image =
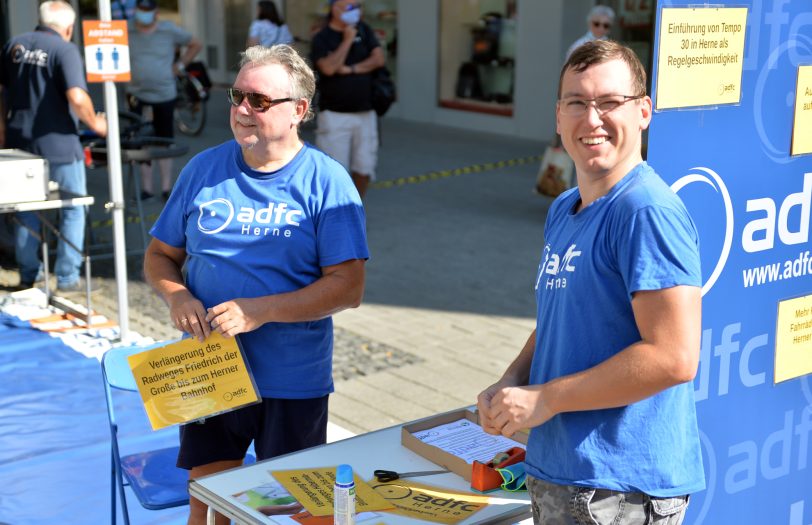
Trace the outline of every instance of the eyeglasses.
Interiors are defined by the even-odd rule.
[[[257,112],[264,112],[269,110],[272,106],[277,104],[297,100],[291,97],[274,99],[266,95],[259,93],[247,92],[234,88],[228,88],[227,93],[228,99],[231,104],[236,107],[240,105],[246,97],[250,108]]]
[[[623,105],[628,101],[640,99],[646,96],[645,94],[631,96],[625,95],[609,95],[588,99],[580,97],[567,97],[563,98],[558,101],[560,113],[567,116],[578,117],[584,116],[587,113],[590,106],[594,105],[598,115],[603,115],[616,109]]]
[[[598,27],[602,27],[605,29],[609,29],[611,28],[611,24],[607,22],[592,21],[592,26],[598,28]]]

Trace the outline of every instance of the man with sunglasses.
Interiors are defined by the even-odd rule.
[[[535,523],[565,525],[588,523],[677,525],[683,521],[689,495],[705,487],[692,381],[698,368],[701,325],[701,279],[697,231],[682,202],[641,156],[642,133],[652,118],[652,102],[646,94],[646,74],[634,51],[615,42],[598,40],[581,45],[562,68],[556,112],[558,132],[576,167],[577,187],[562,193],[550,207],[545,227],[545,245],[536,280],[537,325],[519,354],[501,378],[478,396],[479,419],[488,433],[508,435],[531,428],[525,461]]]
[[[368,257],[363,206],[348,174],[340,164],[299,138],[299,126],[312,116],[310,104],[316,87],[313,72],[295,50],[285,44],[270,47],[254,46],[242,53],[241,68],[228,94],[233,140],[200,153],[185,166],[168,201],[150,233],[154,236],[145,256],[144,272],[147,280],[168,305],[171,319],[177,328],[203,341],[214,330],[228,337],[238,336],[263,402],[181,427],[178,466],[190,470],[191,479],[241,465],[251,441],[260,460],[325,443],[329,395],[332,391],[332,314],[359,305],[363,294],[365,261]],[[206,506],[192,498],[189,524],[205,524]],[[216,523],[229,523],[221,516]]]
[[[377,122],[377,117],[372,105],[372,72],[386,64],[383,51],[371,28],[361,20],[362,6],[360,0],[330,0],[330,12],[327,25],[313,37],[311,61],[319,73],[319,110],[316,143],[318,147],[341,163],[350,172],[359,194],[364,197],[370,181],[374,179],[379,145]]]
[[[596,5],[590,11],[586,19],[588,28],[587,32],[573,43],[567,50],[566,57],[568,58],[576,48],[585,43],[594,40],[603,40],[607,39],[615,18],[615,13],[611,7],[604,5]]]

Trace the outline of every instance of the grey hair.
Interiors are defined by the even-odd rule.
[[[610,7],[606,5],[595,5],[590,11],[587,17],[587,23],[591,22],[594,17],[599,16],[605,17],[609,19],[609,21],[613,23],[615,19],[615,14],[614,10]]]
[[[312,100],[315,93],[316,85],[313,70],[294,48],[288,45],[280,44],[268,47],[258,45],[250,47],[241,53],[240,68],[247,66],[259,66],[273,64],[278,64],[285,68],[288,74],[291,88],[290,97],[296,99],[305,99],[308,103],[308,109],[301,122],[305,122],[315,117],[312,108]]]
[[[39,18],[42,25],[62,30],[74,25],[76,17],[73,7],[67,2],[60,0],[49,0],[42,3],[39,7]]]

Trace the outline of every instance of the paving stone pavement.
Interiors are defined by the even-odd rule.
[[[336,314],[335,372],[336,390],[330,401],[330,421],[356,434],[475,403],[477,393],[496,379],[522,347],[534,324],[534,279],[543,243],[543,223],[551,200],[531,193],[538,165],[534,162],[383,188],[372,188],[365,199],[370,250],[364,303],[359,308]],[[501,136],[387,118],[383,119],[378,181],[383,181],[541,154],[545,144]],[[178,336],[166,320],[167,309],[141,279],[141,254],[128,256],[130,329],[160,340]],[[206,129],[199,138],[176,137],[191,148],[187,155],[177,160],[177,170],[194,153],[230,138],[224,93],[215,90]],[[112,259],[96,254],[92,269],[101,289],[93,295],[94,308],[112,318],[118,318]],[[107,199],[107,172],[93,169],[88,176],[88,185],[97,202],[91,209],[94,244],[111,239],[102,205]],[[0,262],[7,269],[0,271],[0,287],[14,286],[19,278],[6,257]],[[132,220],[127,227],[128,249],[140,249],[139,223]],[[160,210],[161,202],[146,203],[147,224]],[[313,140],[313,124],[302,130],[305,140]]]

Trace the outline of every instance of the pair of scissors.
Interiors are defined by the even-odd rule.
[[[375,478],[380,482],[387,482],[396,480],[402,478],[442,474],[450,472],[449,470],[420,471],[399,473],[394,471],[386,470],[375,470],[374,473]]]

